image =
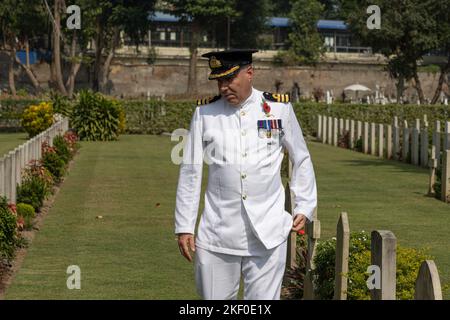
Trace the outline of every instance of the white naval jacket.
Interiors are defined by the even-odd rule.
[[[265,100],[270,107],[269,117],[263,110],[263,92],[253,89],[250,97],[238,107],[232,106],[223,98],[208,104],[197,107],[193,115],[183,152],[183,160],[181,164],[176,198],[175,219],[175,233],[189,233],[194,234],[198,211],[201,187],[203,160],[208,164],[208,183],[205,195],[205,206],[200,222],[196,238],[196,245],[205,249],[217,252],[240,255],[250,255],[254,251],[274,248],[286,240],[292,227],[293,217],[284,209],[285,195],[280,173],[280,168],[284,154],[283,147],[287,149],[293,168],[290,186],[295,202],[294,216],[301,213],[311,220],[317,204],[317,193],[315,176],[312,161],[291,103],[274,102]],[[265,120],[276,120],[269,123]]]

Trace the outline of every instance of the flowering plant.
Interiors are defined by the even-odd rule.
[[[49,142],[43,142],[41,147],[42,153],[42,154],[51,153],[56,153],[56,149],[55,148],[50,146],[48,143]]]
[[[79,139],[77,135],[74,131],[67,131],[64,135],[64,139],[67,143],[71,154],[73,155],[75,154],[77,149],[78,149],[78,145],[77,143]]]
[[[25,109],[22,116],[22,127],[26,130],[30,137],[34,136],[48,128],[53,124],[53,111],[52,104],[48,102],[42,102],[37,105],[32,105]]]

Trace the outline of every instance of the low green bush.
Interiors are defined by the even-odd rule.
[[[50,172],[53,178],[56,183],[60,182],[61,179],[65,172],[66,163],[56,151],[57,150],[53,147],[44,146],[43,148],[42,157],[41,161],[43,166]]]
[[[366,282],[370,274],[367,273],[367,269],[371,264],[371,244],[370,235],[364,231],[351,233],[350,237],[348,282],[347,299],[352,300],[366,300],[370,299],[370,293]],[[396,298],[400,300],[414,299],[415,283],[421,263],[424,261],[432,258],[422,250],[401,247],[397,244],[397,269]],[[319,299],[332,299],[334,294],[336,241],[333,237],[333,239],[320,242],[317,247],[317,253],[314,261],[315,265],[314,275],[316,278],[316,294]]]
[[[77,100],[72,111],[70,119],[73,127],[81,140],[94,141],[102,141],[117,140],[121,131],[125,123],[121,122],[121,118],[124,119],[123,115],[121,116],[121,111],[122,107],[120,102],[111,98],[108,98],[99,93],[94,93],[90,91],[81,91],[78,95]]]
[[[37,212],[41,208],[46,197],[51,194],[51,190],[53,183],[53,178],[50,172],[38,161],[34,161],[25,169],[22,178],[22,182],[17,188],[17,203],[25,203],[31,205]]]
[[[2,196],[0,199],[0,258],[1,260],[5,259],[8,263],[14,256],[15,249],[19,245],[20,241],[19,236],[17,230],[17,217],[11,209],[7,202],[6,198]]]
[[[57,155],[67,164],[68,163],[72,156],[69,146],[69,143],[65,140],[63,136],[57,135],[53,140],[53,146]]]
[[[31,205],[24,203],[18,203],[16,207],[18,216],[23,218],[24,220],[24,225],[25,229],[30,229],[32,228],[33,220],[35,217],[35,209]]]

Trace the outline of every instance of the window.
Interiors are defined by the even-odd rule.
[[[160,32],[160,40],[165,41],[166,39],[166,35],[164,31],[162,32]]]
[[[172,41],[176,41],[176,32],[171,32],[170,35],[170,40]]]
[[[334,47],[334,37],[332,36],[325,36],[324,41],[326,47],[332,47],[330,48]]]

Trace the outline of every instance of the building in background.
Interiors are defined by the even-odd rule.
[[[181,21],[178,17],[168,14],[160,12],[156,12],[148,18],[152,20],[151,27],[146,37],[140,44],[146,46],[171,47],[189,47],[191,38],[191,33],[189,23]],[[318,20],[317,25],[319,33],[323,36],[325,48],[328,52],[351,53],[359,53],[372,54],[371,47],[361,47],[354,39],[352,35],[344,21],[336,20]],[[263,41],[258,49],[278,50],[287,48],[288,35],[290,31],[288,18],[276,17],[270,17],[267,22],[268,29],[267,34],[264,35],[264,39],[269,39],[269,42]],[[210,30],[201,35],[200,47],[211,48],[225,47],[217,41],[216,32],[217,32],[213,25]],[[125,35],[123,41],[125,46],[131,46],[133,45]]]

